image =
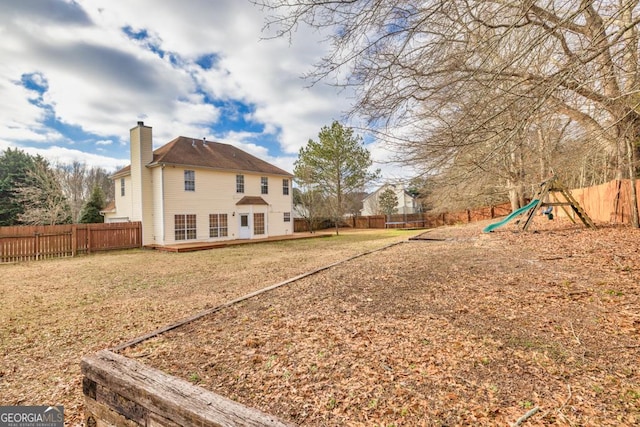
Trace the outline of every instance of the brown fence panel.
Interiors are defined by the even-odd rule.
[[[22,226],[0,227],[0,262],[16,262],[73,256],[82,253],[90,253],[94,251],[134,248],[142,247],[141,222],[131,222],[129,223],[87,224],[74,224],[47,226]]]
[[[303,218],[294,218],[294,232],[306,232],[310,231],[309,229],[309,225],[307,220]],[[314,231],[321,230],[329,228],[334,227],[334,222],[329,219],[324,218],[320,218],[315,221],[314,226]]]
[[[631,223],[631,208],[632,204],[630,180],[615,180],[604,184],[590,187],[570,190],[572,195],[593,221],[597,222],[627,224]],[[564,217],[568,214],[574,217],[575,215],[570,207],[566,208],[567,214],[563,209],[557,207],[555,214],[560,217]],[[637,189],[640,195],[640,182],[636,182]],[[559,196],[560,201],[564,201],[563,197]]]
[[[401,214],[396,214],[392,215],[388,218],[384,215],[362,216],[351,219],[354,228],[413,228],[417,227],[432,228],[438,227],[444,225],[449,225],[479,221],[506,215],[511,212],[511,207],[509,203],[505,203],[500,205],[489,207],[484,207],[456,212],[435,214],[431,213]]]
[[[87,241],[91,244],[88,245],[89,251],[98,251],[118,249],[138,248],[142,246],[141,235],[141,228],[140,223],[110,223],[106,224],[89,224],[87,231]]]
[[[37,246],[35,260],[45,259],[73,256],[72,247],[72,231],[60,231],[62,232],[54,233],[40,234],[36,235]]]
[[[36,253],[35,236],[30,237],[14,236],[0,237],[0,262],[18,262],[31,260]]]

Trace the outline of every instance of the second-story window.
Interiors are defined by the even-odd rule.
[[[244,175],[236,175],[236,192],[239,193],[244,193]]]
[[[289,179],[283,179],[283,195],[289,195]]]
[[[123,178],[121,178],[120,183],[121,196],[125,196],[125,179]]]
[[[268,177],[261,177],[261,194],[268,194]]]
[[[189,170],[185,170],[184,173],[184,177],[185,191],[195,191],[195,171]]]

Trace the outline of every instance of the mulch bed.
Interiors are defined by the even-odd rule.
[[[560,221],[536,224],[537,233],[518,233],[509,228],[483,235],[480,225],[442,228],[425,233],[422,240],[413,240],[350,261],[207,316],[122,352],[127,356],[292,423],[307,426],[411,426],[508,425],[528,413],[527,425],[636,425],[640,420],[640,230],[607,226],[592,230]]]

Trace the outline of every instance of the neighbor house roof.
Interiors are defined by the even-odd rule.
[[[228,144],[207,141],[180,136],[171,141],[153,152],[153,160],[148,166],[167,165],[174,165],[246,172],[254,172],[275,175],[292,176],[292,174],[233,146]],[[130,174],[130,165],[114,173],[113,178]]]

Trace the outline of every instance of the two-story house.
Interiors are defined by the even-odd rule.
[[[130,131],[131,151],[131,164],[111,175],[115,185],[115,207],[104,211],[105,222],[141,221],[143,245],[166,245],[185,242],[203,242],[238,239],[256,239],[293,233],[292,202],[292,175],[285,171],[231,145],[184,137],[179,137],[154,151],[152,147],[152,128],[140,122]]]

